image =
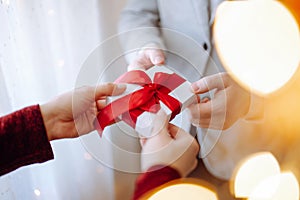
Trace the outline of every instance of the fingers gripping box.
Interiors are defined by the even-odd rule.
[[[135,70],[127,72],[118,78],[114,83],[122,83],[127,85],[126,91],[122,94],[118,96],[107,97],[107,106],[101,109],[94,124],[100,135],[106,126],[109,126],[123,121],[144,137],[149,137],[153,128],[153,122],[158,111],[162,109],[167,115],[169,120],[171,120],[191,104],[197,100],[197,97],[190,88],[191,83],[175,73],[170,69],[164,66],[155,66],[147,70]]]

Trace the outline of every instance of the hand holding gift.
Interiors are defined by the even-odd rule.
[[[133,128],[140,134],[147,137],[151,134],[153,123],[152,124],[157,112],[162,108],[167,114],[168,119],[171,120],[183,110],[197,100],[197,96],[191,91],[191,84],[168,68],[163,66],[155,66],[146,71],[142,70],[135,70],[127,72],[115,81],[117,83],[127,83],[127,90],[122,95],[113,97],[108,99],[108,105],[102,109],[100,111],[94,124],[100,135],[101,135],[104,128],[122,120],[127,124]]]
[[[154,125],[152,132],[152,136],[146,139],[142,138],[141,141],[142,150],[141,161],[141,167],[143,172],[154,170],[167,166],[169,166],[175,169],[180,173],[181,177],[185,177],[196,167],[198,162],[196,158],[198,154],[199,150],[199,145],[193,136],[176,126],[172,124],[168,123],[167,117],[163,111],[159,111],[156,116],[156,119],[153,121]]]
[[[203,99],[200,103],[191,105],[190,108],[192,119],[193,124],[198,125],[202,128],[207,128],[219,130],[225,130],[229,128],[238,120],[244,117],[259,117],[260,111],[255,112],[251,115],[250,111],[250,107],[251,99],[250,92],[245,89],[238,84],[232,79],[228,73],[224,72],[204,77],[191,85],[195,93],[200,94],[209,92],[213,92],[212,99]],[[256,106],[259,106],[258,102]]]
[[[129,64],[128,69],[129,71],[138,69],[142,69],[146,70],[156,65],[157,66],[163,65],[165,62],[165,56],[163,51],[157,44],[153,43],[150,43],[141,48],[141,49],[138,53],[137,57]]]

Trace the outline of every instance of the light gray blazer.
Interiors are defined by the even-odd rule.
[[[136,51],[147,44],[154,42],[167,51],[167,64],[190,81],[194,81],[198,80],[203,76],[219,72],[224,70],[220,63],[214,47],[214,42],[211,31],[217,6],[224,0],[128,0],[128,4],[123,11],[120,17],[119,30],[121,43],[127,55],[126,56],[128,63],[136,55]],[[229,179],[234,168],[241,158],[250,153],[255,151],[250,147],[254,145],[258,148],[265,146],[257,142],[260,132],[255,130],[246,122],[241,121],[242,125],[237,126],[222,132],[209,129],[205,134],[198,134],[198,140],[201,141],[201,156],[208,170],[214,175],[223,179]],[[249,146],[244,145],[249,143],[254,144]]]
[[[215,12],[217,7],[223,0],[128,0],[128,4],[124,9],[120,17],[119,32],[122,33],[120,37],[122,46],[127,53],[137,50],[149,43],[156,43],[167,51],[167,65],[173,68],[186,77],[190,81],[195,81],[206,75],[220,71],[224,71],[213,47],[213,38],[211,38],[211,30],[214,19]],[[133,58],[133,54],[127,54],[127,61],[130,62]],[[214,60],[216,65],[211,61]]]

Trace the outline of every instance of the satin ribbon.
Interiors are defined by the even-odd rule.
[[[168,94],[180,85],[186,81],[175,73],[171,74],[160,72],[155,73],[153,80],[143,71],[139,70],[134,70],[128,72],[124,74],[115,81],[115,83],[121,83],[136,84],[142,86],[143,88],[132,93],[122,97],[112,102],[100,110],[94,123],[94,126],[101,136],[103,131],[105,127],[122,120],[134,128],[139,115],[146,111],[154,113],[158,112],[160,110],[160,106],[159,101],[161,101],[172,111],[171,120],[180,112],[181,108],[181,103],[176,99]]]

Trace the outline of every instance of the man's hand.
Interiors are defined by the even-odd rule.
[[[150,167],[158,165],[170,166],[177,170],[184,177],[188,175],[197,165],[197,157],[199,150],[199,146],[195,139],[188,133],[172,124],[168,124],[166,114],[160,111],[154,123],[155,127],[153,131],[153,135],[149,138],[141,139],[142,149],[141,162],[142,170],[147,171]]]
[[[209,128],[213,129],[224,130],[230,127],[240,118],[244,117],[248,113],[250,102],[251,94],[235,82],[231,78],[228,73],[220,73],[205,77],[196,82],[192,84],[192,89],[196,94],[200,94],[205,93],[212,90],[216,90],[212,99],[204,99],[197,104],[192,104],[189,108],[192,115],[192,120],[193,124],[196,124],[203,128]]]
[[[128,71],[129,71],[137,69],[143,69],[145,70],[155,65],[160,65],[164,64],[165,60],[165,57],[163,51],[156,46],[152,44],[144,47],[142,49],[138,54],[134,61],[128,65]]]
[[[59,96],[55,99],[51,101],[40,106],[49,141],[51,140],[65,138],[72,138],[77,137],[81,135],[86,134],[94,130],[93,122],[96,118],[98,111],[105,106],[105,99],[107,96],[116,95],[120,94],[125,91],[125,85],[118,85],[110,83],[105,84],[92,87],[88,86],[79,88],[72,91]]]

